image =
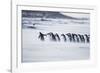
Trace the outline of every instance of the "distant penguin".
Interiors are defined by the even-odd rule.
[[[51,40],[54,41],[56,41],[56,39],[55,35],[51,32],[46,35],[49,35]]]
[[[68,36],[70,42],[72,42],[73,41],[71,33],[67,33],[66,35]]]
[[[42,41],[46,40],[44,38],[44,33],[43,35],[40,31],[39,34],[38,39],[39,37]]]
[[[79,42],[79,39],[77,34],[72,33],[72,37],[74,42]]]
[[[56,32],[55,37],[57,37],[58,41],[60,41],[60,38],[58,34]]]
[[[65,35],[63,34],[60,35],[63,37],[65,43],[67,40],[67,39]]]
[[[86,43],[85,42],[85,40],[84,35],[82,35],[78,34],[79,38],[80,38],[80,42]]]
[[[85,34],[86,40],[88,44],[90,41],[90,35]]]

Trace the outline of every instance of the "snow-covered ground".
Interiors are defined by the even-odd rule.
[[[39,32],[46,33],[52,32],[54,33],[58,33],[59,35],[63,33],[63,34],[70,33],[83,34],[87,34],[89,35],[90,33],[89,20],[79,20],[63,19],[49,19],[45,21],[40,21],[40,19],[39,18],[35,19],[37,18],[23,18],[22,35],[22,62],[35,62],[52,61],[59,61],[74,60],[78,60],[89,59],[90,53],[90,45],[91,44],[87,43],[64,42],[62,38],[60,42],[55,42],[48,40],[50,39],[49,37],[45,38],[45,41],[41,41],[39,38],[38,40]],[[32,28],[28,28],[28,26],[32,26]]]

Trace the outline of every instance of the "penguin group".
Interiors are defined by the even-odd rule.
[[[45,34],[41,32],[39,32],[38,40],[39,38],[41,41],[45,41],[46,38],[49,37],[51,41],[60,42],[62,40],[65,42],[69,42],[67,41],[72,42],[78,42],[89,43],[90,41],[90,35],[86,34],[78,34],[72,33],[60,34],[60,35],[57,33],[50,32]]]

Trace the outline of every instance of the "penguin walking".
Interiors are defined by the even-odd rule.
[[[51,32],[46,34],[49,35],[51,40],[53,41],[57,41],[55,35]]]
[[[74,42],[79,42],[79,39],[77,34],[72,33],[72,37]]]
[[[73,41],[71,33],[67,33],[66,35],[68,36],[70,42],[72,42]]]
[[[85,34],[86,40],[88,44],[90,41],[90,35]]]
[[[80,38],[80,42],[86,43],[85,42],[85,40],[84,35],[82,35],[78,34],[79,38]]]
[[[67,39],[65,35],[63,34],[60,35],[63,37],[65,43],[67,40]]]
[[[58,34],[56,32],[55,37],[57,37],[57,40],[60,41],[60,38]]]
[[[38,38],[42,40],[42,41],[46,40],[44,38],[45,35],[43,33],[39,32],[39,34]]]

